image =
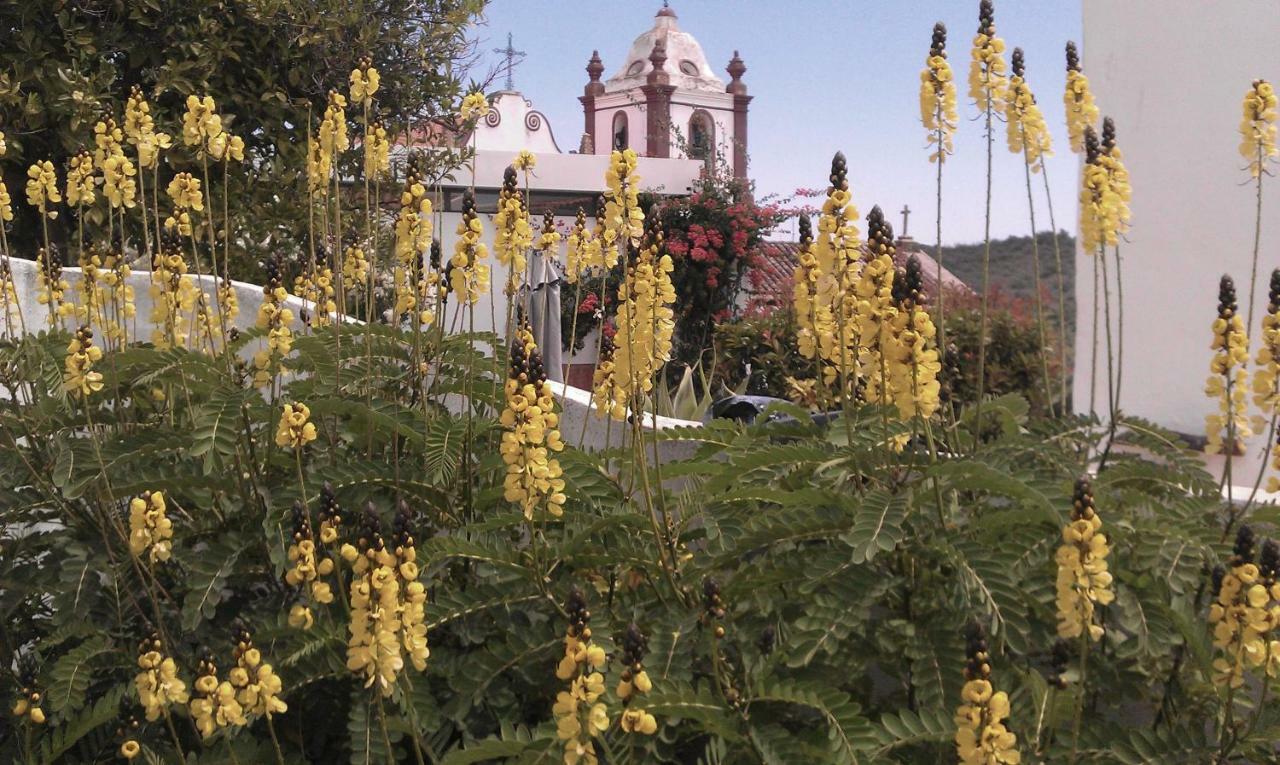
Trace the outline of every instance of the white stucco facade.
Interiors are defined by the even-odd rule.
[[[1132,227],[1121,247],[1124,292],[1123,379],[1119,409],[1189,435],[1204,433],[1204,416],[1216,408],[1203,392],[1210,361],[1210,324],[1216,314],[1219,279],[1225,272],[1235,278],[1242,316],[1247,310],[1254,234],[1255,189],[1238,149],[1242,97],[1256,77],[1280,82],[1280,10],[1270,0],[1248,0],[1209,4],[1193,0],[1083,0],[1083,64],[1102,114],[1114,118],[1133,189]],[[1088,411],[1094,327],[1093,257],[1080,251],[1076,256],[1077,321],[1074,402],[1077,411]],[[1256,355],[1260,318],[1266,309],[1269,274],[1280,265],[1280,188],[1268,177],[1262,203],[1263,229],[1250,333]],[[1105,335],[1099,331],[1097,411],[1106,409]],[[1240,461],[1251,484],[1265,444],[1255,435],[1248,455]],[[1113,323],[1118,319],[1114,289],[1115,267],[1112,259]]]

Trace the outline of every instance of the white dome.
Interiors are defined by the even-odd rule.
[[[725,84],[713,71],[700,44],[692,35],[678,28],[676,15],[670,8],[665,7],[656,14],[654,27],[640,35],[633,43],[623,67],[605,82],[605,92],[625,91],[643,86],[653,67],[649,59],[656,41],[665,40],[667,60],[663,69],[670,79],[670,84],[682,89],[721,92],[725,92]]]

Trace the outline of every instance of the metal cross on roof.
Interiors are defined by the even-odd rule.
[[[902,239],[908,237],[908,221],[910,212],[909,206],[904,205],[904,208],[900,211],[903,217],[903,222],[901,234]]]
[[[505,69],[506,74],[505,85],[505,89],[509,91],[514,90],[513,73],[513,69],[516,64],[522,62],[526,52],[514,49],[512,33],[508,33],[508,43],[506,48],[495,48],[492,52],[504,55],[506,60],[505,65],[500,69]]]

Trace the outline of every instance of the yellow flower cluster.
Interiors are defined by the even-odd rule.
[[[553,211],[549,210],[544,213],[543,224],[536,246],[543,255],[545,260],[555,260],[555,253],[562,238],[561,234],[557,230]]]
[[[546,376],[542,360],[529,326],[525,323],[518,329],[510,350],[509,375],[504,387],[506,405],[500,416],[500,424],[504,427],[500,450],[506,469],[504,484],[504,497],[507,501],[519,503],[526,518],[532,520],[536,509],[545,504],[545,511],[556,518],[563,513],[565,483],[559,461],[549,453],[561,451],[564,447],[558,427],[559,421],[551,385]]]
[[[924,304],[923,287],[923,275],[919,259],[913,254],[908,260],[904,269],[896,274],[893,283],[894,300],[897,310],[891,320],[890,337],[894,340],[887,365],[894,402],[902,419],[909,419],[918,416],[928,419],[936,412],[940,404],[940,381],[941,365],[935,339],[936,329]]]
[[[468,122],[474,119],[479,119],[485,117],[489,112],[489,102],[482,92],[476,91],[465,96],[461,104],[459,114],[461,121]]]
[[[592,634],[589,624],[590,615],[582,591],[574,586],[566,600],[565,607],[569,621],[564,642],[564,655],[556,667],[556,678],[569,682],[568,690],[559,692],[553,707],[558,738],[565,743],[563,762],[567,765],[597,765],[598,761],[593,740],[607,732],[610,723],[606,705],[599,700],[605,689],[603,674],[599,671],[606,663],[605,651],[591,641]]]
[[[973,623],[967,628],[965,680],[961,693],[962,701],[954,717],[957,728],[955,740],[959,762],[963,765],[1019,765],[1021,759],[1016,735],[1007,729],[1004,723],[1011,711],[1008,695],[1003,691],[995,691],[991,682],[991,670],[985,633],[979,624]]]
[[[222,728],[247,725],[248,721],[244,713],[244,709],[237,699],[237,688],[228,680],[219,680],[215,661],[211,654],[200,660],[197,672],[197,677],[193,685],[194,693],[189,705],[190,714],[197,729],[203,738],[207,738]]]
[[[103,388],[102,374],[93,370],[93,365],[102,358],[102,350],[92,342],[93,333],[88,327],[82,326],[76,332],[68,345],[63,382],[65,390],[74,398],[87,397]]]
[[[1117,244],[1128,218],[1127,196],[1128,192],[1127,174],[1121,175],[1124,166],[1117,165],[1116,158],[1104,149],[1092,127],[1085,127],[1084,134],[1086,161],[1082,169],[1082,186],[1080,196],[1080,231],[1084,250],[1089,253],[1096,253],[1104,246]]]
[[[580,207],[577,212],[574,224],[566,238],[566,263],[565,276],[567,283],[576,284],[588,275],[592,259],[592,251],[598,244],[586,226],[586,218],[585,211]]]
[[[1066,84],[1063,97],[1070,148],[1073,152],[1080,153],[1084,151],[1084,136],[1086,128],[1092,128],[1098,120],[1099,112],[1089,86],[1088,79],[1081,70],[1077,49],[1074,42],[1068,41],[1066,45]]]
[[[528,149],[521,149],[513,162],[513,166],[518,170],[525,172],[526,174],[536,166],[537,160],[536,155]]]
[[[156,634],[140,642],[138,662],[140,671],[135,677],[135,686],[147,720],[155,721],[167,715],[170,706],[187,704],[189,696],[186,684],[178,677],[176,664],[173,658],[165,655],[162,642]]]
[[[1241,136],[1240,153],[1248,162],[1251,175],[1256,178],[1260,176],[1268,162],[1275,161],[1280,155],[1280,150],[1277,146],[1277,111],[1278,99],[1273,87],[1267,80],[1255,80],[1243,98],[1240,130]]]
[[[371,122],[364,137],[364,156],[366,177],[373,178],[387,175],[390,171],[390,144],[386,128],[379,119]]]
[[[1244,685],[1245,670],[1261,668],[1270,678],[1280,677],[1280,604],[1280,549],[1273,540],[1264,543],[1258,563],[1253,562],[1254,533],[1248,525],[1239,528],[1229,569],[1218,567],[1214,572],[1214,598],[1209,610],[1208,619],[1213,628],[1213,643],[1223,654],[1213,661],[1215,683],[1225,687],[1239,688]]]
[[[461,303],[474,306],[489,287],[489,265],[484,262],[488,257],[487,247],[482,240],[483,229],[476,211],[474,195],[468,188],[463,194],[461,219],[457,227],[457,236],[451,261],[452,268],[449,275],[451,289]]]
[[[332,270],[322,252],[318,251],[312,267],[295,277],[295,293],[307,304],[313,306],[313,314],[311,318],[311,327],[327,327],[336,315],[338,306],[335,297],[334,281]]]
[[[1008,147],[1011,153],[1022,154],[1032,173],[1038,173],[1042,167],[1043,157],[1052,154],[1050,135],[1043,115],[1025,78],[1024,54],[1021,48],[1015,48],[1012,55],[1012,76],[1009,81],[1005,109]]]
[[[1268,308],[1262,319],[1262,342],[1256,358],[1256,366],[1252,381],[1253,402],[1265,414],[1275,415],[1280,412],[1280,269],[1274,269],[1270,278]],[[1267,429],[1262,417],[1254,416],[1253,425],[1254,432],[1261,432]],[[1277,480],[1272,476],[1271,481]]]
[[[372,65],[372,61],[367,55],[360,59],[357,66],[352,71],[349,78],[351,102],[361,104],[367,109],[380,86],[380,76],[378,70]]]
[[[319,142],[314,139],[313,135],[309,131],[308,136],[307,167],[308,189],[311,194],[318,194],[323,197],[328,195],[329,190],[328,183],[332,168],[332,155],[323,151]]]
[[[934,148],[930,155],[930,162],[945,162],[946,157],[953,152],[953,136],[958,125],[957,100],[953,72],[947,59],[946,48],[946,26],[939,21],[934,27],[929,55],[920,75],[920,113],[922,123],[927,133],[927,143]]]
[[[802,340],[798,349],[807,358],[820,357],[824,363],[823,376],[826,385],[830,386],[838,382],[845,387],[845,394],[852,395],[856,387],[858,352],[855,320],[857,307],[855,289],[861,270],[861,243],[857,226],[858,212],[852,201],[847,178],[847,163],[843,154],[838,151],[832,160],[830,182],[819,219],[814,248],[817,272],[816,297],[811,311],[813,328],[812,345],[807,337]]]
[[[426,194],[426,188],[411,171],[407,178],[395,224],[395,247],[396,265],[393,272],[395,295],[394,313],[397,319],[407,313],[416,311],[418,324],[430,324],[434,319],[433,307],[427,304],[431,285],[439,278],[434,274],[428,275],[423,265],[423,257],[432,247],[432,204]]]
[[[50,327],[56,326],[59,319],[75,315],[75,305],[64,300],[65,292],[70,289],[70,285],[62,276],[62,265],[57,252],[50,249],[40,248],[39,253],[41,268],[39,277],[40,287],[37,297],[37,302],[43,305],[48,305]]]
[[[137,187],[135,179],[137,171],[132,161],[125,156],[123,149],[123,132],[111,116],[106,116],[96,124],[94,129],[96,149],[93,157],[102,172],[103,195],[114,209],[135,207]]]
[[[614,419],[623,420],[628,404],[639,412],[643,407],[641,401],[652,390],[655,376],[670,358],[674,328],[674,313],[675,293],[671,275],[674,269],[673,261],[663,246],[663,235],[655,215],[651,214],[644,241],[629,263],[617,293],[616,335],[610,413]]]
[[[605,332],[602,325],[598,359],[593,373],[592,386],[592,396],[594,409],[600,413],[608,413],[615,419],[623,419],[625,415],[625,407],[615,402],[613,398],[616,347],[612,337]]]
[[[163,562],[171,558],[173,530],[172,523],[167,516],[167,507],[162,491],[146,492],[130,500],[129,523],[130,530],[129,541],[130,551],[134,557],[141,558],[145,552],[150,563]]]
[[[614,233],[612,239],[616,246],[628,249],[638,247],[642,236],[645,216],[639,205],[638,199],[640,178],[636,173],[638,157],[632,149],[622,151],[614,150],[611,155],[610,163],[606,171],[606,228]]]
[[[41,725],[47,720],[41,705],[44,697],[35,686],[34,672],[24,669],[22,673],[23,686],[17,699],[11,709],[11,713],[15,717],[26,720],[35,725]]]
[[[1108,181],[1117,201],[1116,217],[1117,221],[1117,236],[1124,233],[1128,227],[1130,216],[1131,187],[1127,170],[1123,162],[1123,156],[1117,143],[1115,122],[1109,117],[1105,117],[1102,122],[1100,162],[1107,171]]]
[[[207,95],[202,97],[191,93],[185,101],[186,109],[183,118],[183,140],[185,145],[197,147],[197,151],[207,151],[211,140],[223,132],[221,118],[217,111],[214,99]]]
[[[87,149],[82,149],[71,157],[67,174],[66,198],[69,205],[76,207],[92,205],[96,199],[93,156]]]
[[[57,218],[57,210],[51,210],[49,206],[59,204],[63,200],[57,188],[57,177],[53,164],[46,159],[33,164],[28,168],[26,190],[27,201],[29,205],[36,208],[40,214],[52,219]]]
[[[400,589],[397,558],[385,545],[380,531],[378,519],[369,508],[364,514],[359,535],[360,550],[347,543],[342,546],[342,557],[352,564],[354,574],[350,589],[351,609],[346,668],[365,679],[365,688],[376,685],[382,696],[389,696],[404,665],[401,652]]]
[[[1056,584],[1057,630],[1059,637],[1065,639],[1080,638],[1086,631],[1091,641],[1101,640],[1104,630],[1094,619],[1095,605],[1107,605],[1115,599],[1111,589],[1112,579],[1106,559],[1110,551],[1107,536],[1101,531],[1102,523],[1094,508],[1091,485],[1087,479],[1081,478],[1075,484],[1071,519],[1062,531],[1063,543],[1056,552],[1057,576]]]
[[[107,322],[106,331],[109,340],[115,340],[121,345],[126,344],[128,339],[128,321],[136,316],[135,293],[129,281],[132,271],[123,253],[108,252],[105,259],[102,280],[112,301],[113,309],[113,317]]]
[[[124,131],[129,143],[136,147],[139,166],[145,169],[157,167],[160,153],[171,147],[171,137],[165,133],[155,131],[149,104],[145,99],[140,88],[135,84],[132,88],[125,107],[125,116]]]
[[[892,379],[897,375],[889,368],[894,361],[893,346],[895,342],[892,332],[897,312],[893,299],[893,286],[895,271],[893,257],[895,250],[891,225],[885,219],[878,205],[873,207],[867,218],[867,257],[854,288],[856,304],[852,339],[858,350],[858,366],[864,386],[863,393],[866,400],[886,406],[893,402],[894,394]]]
[[[81,297],[80,302],[76,309],[76,315],[81,322],[91,327],[96,319],[100,324],[105,323],[104,308],[99,283],[99,271],[102,264],[96,246],[91,245],[82,249],[79,264],[81,271],[81,279],[76,288]]]
[[[320,124],[318,138],[321,151],[328,156],[333,157],[348,149],[350,145],[348,134],[345,109],[347,105],[346,98],[335,90],[330,90],[328,97],[327,105]]]
[[[533,236],[528,212],[524,204],[524,199],[517,186],[517,172],[515,166],[508,166],[504,172],[503,184],[499,193],[494,223],[495,229],[494,252],[497,261],[509,269],[509,278],[506,286],[507,294],[513,296],[515,286],[526,269],[526,254],[532,243]]]
[[[326,605],[333,602],[334,598],[330,585],[320,578],[332,574],[334,567],[334,560],[328,557],[321,557],[318,553],[307,510],[300,501],[293,506],[292,517],[294,530],[293,539],[287,550],[287,558],[290,565],[285,574],[285,582],[293,587],[304,587],[311,601],[319,604]],[[309,622],[305,628],[311,627]]]
[[[969,97],[984,111],[1001,112],[1007,84],[1006,64],[1003,58],[1005,43],[996,33],[992,0],[981,0],[979,12],[980,20],[978,30],[973,41],[968,82],[969,86]]]
[[[159,250],[153,258],[152,282],[150,288],[153,306],[151,317],[153,325],[152,341],[158,348],[187,347],[188,313],[193,310],[197,298],[195,286],[182,253],[182,248],[174,236],[166,235],[163,239]]]
[[[620,727],[624,732],[652,735],[657,731],[657,720],[650,712],[632,705],[639,696],[647,694],[652,688],[652,683],[643,666],[643,660],[648,651],[648,639],[634,623],[629,625],[623,636],[621,662],[623,666],[616,693],[625,708],[620,719]]]
[[[369,274],[369,262],[362,248],[356,245],[347,246],[344,256],[342,268],[343,277],[346,282],[353,285],[363,284],[367,281]]]
[[[301,449],[318,437],[315,424],[309,421],[310,411],[304,403],[285,403],[283,409],[275,438],[276,444],[282,448]]]
[[[0,303],[3,313],[3,319],[7,333],[11,337],[15,335],[13,324],[14,313],[16,312],[18,320],[18,331],[24,331],[25,329],[21,307],[18,301],[14,279],[9,259],[3,256],[0,260]]]
[[[1,179],[0,181],[0,224],[12,221],[14,218],[12,207],[12,199],[7,187]]]
[[[294,313],[285,305],[289,295],[283,285],[283,269],[277,256],[267,262],[267,279],[263,286],[264,297],[259,306],[256,322],[258,328],[268,330],[267,347],[256,352],[254,358],[254,384],[260,387],[268,385],[278,368],[281,360],[291,352],[293,338],[290,326]]]
[[[424,583],[419,580],[420,571],[416,561],[416,549],[413,531],[413,516],[408,504],[402,500],[399,504],[395,520],[394,535],[396,566],[396,573],[400,580],[400,641],[405,654],[418,672],[424,671],[430,654],[425,616],[426,590]]]
[[[179,172],[173,177],[167,187],[166,191],[178,209],[185,210],[202,211],[204,207],[201,181],[186,172]]]
[[[280,698],[283,688],[281,679],[270,664],[263,662],[260,651],[253,645],[250,633],[244,627],[238,627],[235,636],[236,646],[233,653],[237,665],[228,672],[228,680],[236,692],[236,701],[244,714],[260,715],[269,718],[287,711],[287,704]]]
[[[1206,382],[1205,395],[1219,402],[1218,412],[1206,416],[1207,444],[1204,451],[1209,454],[1234,453],[1237,443],[1250,436],[1251,432],[1246,414],[1248,339],[1242,320],[1238,313],[1235,287],[1232,279],[1225,274],[1220,281],[1218,314],[1213,323],[1212,357],[1209,376]]]
[[[619,254],[617,238],[619,231],[610,225],[607,198],[602,194],[597,199],[592,236],[593,241],[592,246],[587,253],[586,267],[597,269],[607,272],[611,270],[618,264]]]

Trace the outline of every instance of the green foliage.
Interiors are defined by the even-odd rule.
[[[92,126],[106,110],[121,124],[124,99],[136,84],[152,102],[157,124],[181,145],[181,114],[187,94],[212,94],[228,120],[227,129],[243,138],[255,171],[250,178],[235,173],[229,180],[231,197],[249,202],[238,206],[237,229],[256,232],[239,243],[247,249],[233,253],[233,276],[257,275],[257,261],[287,245],[296,255],[306,236],[306,194],[283,191],[304,188],[307,120],[318,121],[330,88],[347,93],[347,74],[362,55],[369,55],[382,75],[377,108],[393,134],[426,118],[450,118],[472,53],[466,34],[470,21],[483,10],[483,0],[260,0],[232,3],[203,0],[141,0],[105,3],[15,2],[0,4],[0,26],[10,37],[0,49],[0,125],[9,141],[2,179],[18,200],[28,164],[51,159],[61,176],[70,155],[91,141]],[[23,205],[15,205],[17,218],[8,240],[20,249],[39,241],[39,219]],[[105,231],[105,208],[85,217]],[[222,198],[222,179],[215,173],[213,195]],[[51,232],[56,239],[72,237],[59,226]]]

